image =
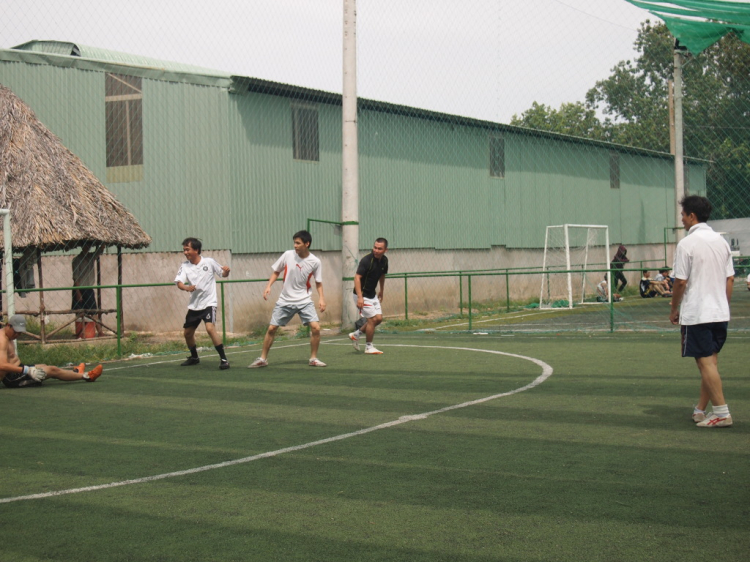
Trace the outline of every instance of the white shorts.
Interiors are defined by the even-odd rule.
[[[289,321],[298,313],[301,320],[304,325],[319,321],[316,311],[314,303],[310,301],[301,305],[286,305],[276,304],[272,314],[270,324],[276,326],[286,326]]]
[[[363,317],[367,318],[371,318],[382,314],[381,304],[377,296],[371,299],[363,296],[364,306],[360,312]],[[356,307],[358,298],[355,292],[352,296]]]

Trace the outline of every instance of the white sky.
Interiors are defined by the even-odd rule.
[[[651,15],[621,0],[357,0],[358,94],[362,97],[494,121],[508,122],[514,113],[520,114],[535,101],[556,107],[565,102],[581,101],[597,80],[605,79],[618,61],[634,58],[633,45],[640,23]],[[0,5],[0,47],[7,48],[34,39],[55,39],[175,61],[333,92],[341,92],[343,0],[135,0],[126,2],[106,0],[1,0]]]

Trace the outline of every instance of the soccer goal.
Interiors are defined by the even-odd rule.
[[[604,270],[609,268],[609,244],[608,225],[589,225],[565,224],[546,227],[540,300],[540,308],[572,308],[576,305],[588,302],[597,302],[597,286],[605,276]],[[610,273],[606,271],[607,287],[611,287]],[[612,291],[608,289],[606,302],[612,299]],[[599,273],[588,271],[590,269],[600,269]]]

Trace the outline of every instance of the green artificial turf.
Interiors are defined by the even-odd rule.
[[[318,356],[330,365],[324,369],[307,367],[307,341],[279,342],[271,351],[269,368],[244,369],[258,354],[258,347],[229,349],[230,371],[220,371],[214,351],[204,352],[200,366],[178,367],[182,359],[154,358],[107,364],[104,375],[94,384],[48,381],[40,388],[1,390],[2,409],[0,500],[122,482],[244,459],[240,463],[204,471],[83,492],[0,503],[0,561],[231,561],[235,560],[534,561],[746,560],[750,543],[747,520],[750,503],[750,383],[746,377],[748,337],[732,335],[719,359],[726,394],[736,425],[728,430],[696,429],[689,418],[700,384],[693,360],[679,358],[679,342],[673,335],[517,336],[437,335],[377,336],[383,356],[356,354],[345,337],[326,339]],[[487,350],[536,358],[554,368],[552,376],[534,388],[475,405],[419,416],[523,387],[541,375],[541,366],[524,358],[480,352]]]

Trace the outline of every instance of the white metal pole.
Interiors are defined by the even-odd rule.
[[[342,146],[342,299],[342,331],[349,329],[360,315],[352,298],[354,284],[353,279],[359,259],[358,190],[358,147],[357,102],[356,51],[356,0],[344,0],[343,45]]]
[[[605,230],[604,262],[606,267],[608,268],[606,275],[608,292],[608,302],[611,303],[613,298],[613,288],[611,282],[611,271],[609,270],[610,264],[609,260],[610,244],[608,232],[608,226]]]
[[[3,217],[4,243],[4,261],[3,265],[5,273],[5,282],[8,319],[15,313],[14,299],[15,289],[13,279],[13,256],[11,230],[11,222],[10,210],[6,209],[0,209],[0,213]]]
[[[678,227],[681,223],[681,207],[679,203],[684,196],[684,161],[683,128],[683,105],[682,76],[682,66],[683,60],[682,49],[675,40],[674,59],[674,93],[675,151],[674,155],[675,173],[675,197],[676,219],[675,226]],[[683,230],[677,229],[675,238],[678,243],[683,236]]]
[[[568,294],[568,300],[569,304],[568,308],[573,309],[572,288],[572,275],[570,271],[571,267],[570,254],[569,227],[569,225],[565,223],[564,228],[565,247],[566,257],[567,282]]]

